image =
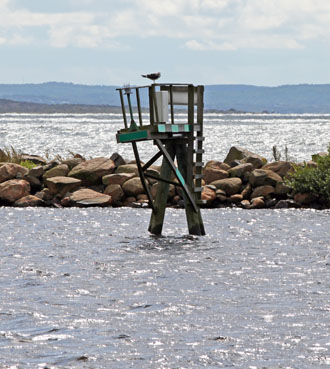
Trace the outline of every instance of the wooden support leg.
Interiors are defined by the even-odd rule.
[[[181,185],[184,192],[186,196],[189,200],[195,211],[198,212],[198,207],[195,202],[194,198],[192,197],[191,192],[188,188],[186,184],[186,182],[182,175],[180,171],[175,165],[173,159],[169,154],[166,149],[164,149],[162,142],[158,139],[156,139],[155,142],[159,149],[167,160],[172,170],[178,181]],[[176,145],[174,144],[173,143],[174,156],[176,148],[175,150]],[[192,162],[191,165],[192,167]]]
[[[155,211],[154,204],[153,206],[153,201],[149,188],[148,184],[147,184],[145,176],[141,166],[140,159],[138,151],[136,142],[132,142],[132,145],[136,161],[140,178],[141,182],[146,193],[148,198],[150,207]]]
[[[189,234],[194,235],[206,235],[205,230],[199,206],[197,213],[194,208],[184,192],[183,193],[183,197],[185,205],[186,216],[189,230]],[[176,146],[176,155],[178,163],[178,167],[180,171],[184,175],[187,182],[187,187],[191,193],[193,186],[192,181],[192,177],[187,179],[187,149],[184,143]],[[194,199],[196,200],[196,196],[197,195],[193,194]]]
[[[165,213],[168,195],[169,187],[169,183],[159,181],[158,184],[156,198],[154,204],[155,209],[152,213],[149,226],[149,232],[156,235],[160,235],[162,231]],[[171,167],[168,161],[164,155],[160,174],[161,178],[166,178],[170,181],[171,175]],[[173,160],[175,156],[175,143],[168,143],[164,146],[166,150],[172,159]]]

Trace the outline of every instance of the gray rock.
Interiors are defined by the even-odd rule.
[[[73,206],[84,207],[90,207],[99,206],[103,207],[110,206],[112,202],[111,196],[104,194],[99,193],[90,189],[81,189],[79,190],[74,192],[69,198],[70,201]]]
[[[246,157],[247,158],[242,159],[242,162],[245,163],[249,163],[253,165],[253,169],[258,169],[262,167],[262,166],[266,164],[267,160],[264,158],[256,154],[251,154]]]
[[[252,198],[261,197],[269,197],[267,196],[272,195],[275,193],[275,189],[273,186],[267,185],[263,185],[265,186],[260,186],[255,188],[252,193],[251,196],[251,200]]]
[[[103,176],[113,173],[115,169],[115,163],[111,159],[100,157],[101,158],[96,158],[84,161],[75,167],[69,172],[68,176],[82,180],[82,185],[87,186],[93,185],[100,184]]]
[[[242,185],[242,182],[240,178],[226,178],[228,179],[223,179],[215,181],[211,183],[212,185],[216,186],[217,189],[220,189],[226,192],[226,194],[230,196],[238,193],[239,192]]]
[[[133,163],[134,164],[128,164],[122,165],[117,168],[115,172],[116,174],[121,173],[134,173],[136,177],[137,176],[139,175],[137,165]]]
[[[44,173],[43,178],[45,181],[47,178],[56,177],[66,177],[69,172],[69,168],[67,164],[61,164],[59,165],[54,167]]]
[[[273,162],[265,165],[261,168],[265,170],[270,170],[276,173],[282,177],[283,178],[289,173],[293,171],[294,169],[294,165],[292,162],[284,161],[276,161],[278,162]]]
[[[116,173],[112,174],[109,174],[105,176],[102,177],[102,181],[104,185],[118,184],[118,185],[122,186],[126,181],[136,176],[135,173]]]
[[[104,194],[111,196],[113,202],[120,202],[125,198],[125,194],[122,188],[119,184],[111,184],[107,186],[104,192]]]
[[[259,169],[255,169],[250,173],[249,180],[250,184],[255,187],[269,185],[276,187],[277,182],[281,182],[283,181],[281,176],[270,170]]]
[[[245,163],[236,166],[228,170],[229,177],[237,177],[243,179],[245,173],[250,172],[253,170],[253,165],[250,163]]]
[[[68,192],[72,192],[76,190],[81,186],[82,182],[81,180],[75,178],[65,177],[52,177],[47,179],[46,180],[46,184],[51,194],[55,195],[56,194],[63,196]]]
[[[35,167],[29,170],[29,175],[39,178],[43,176],[45,172],[44,167],[40,165]]]
[[[122,187],[125,194],[129,197],[135,197],[139,194],[144,193],[144,189],[140,179],[139,177],[135,177],[128,180],[124,183]]]
[[[110,159],[114,161],[116,167],[118,167],[122,165],[125,165],[126,163],[126,162],[123,158],[119,153],[116,152],[111,155]]]

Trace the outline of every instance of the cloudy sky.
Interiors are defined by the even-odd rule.
[[[140,84],[146,82],[140,77],[141,73],[162,71],[162,82],[188,82],[204,84],[248,84],[269,86],[304,83],[330,83],[330,1],[325,0],[87,0],[0,0],[0,83],[35,83],[53,81],[108,85],[125,83]]]

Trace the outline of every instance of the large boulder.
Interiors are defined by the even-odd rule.
[[[78,179],[74,178],[66,177],[58,176],[60,177],[53,177],[46,179],[46,184],[51,194],[53,195],[60,194],[58,195],[63,196],[68,192],[72,192],[77,190],[81,185],[82,181]]]
[[[16,207],[36,207],[45,206],[45,202],[41,199],[40,198],[33,195],[27,195],[15,201],[13,205]]]
[[[18,164],[12,163],[6,163],[0,167],[0,183],[19,177],[21,178],[28,174],[29,170],[26,168]]]
[[[45,172],[44,166],[39,165],[34,167],[29,170],[29,175],[39,178],[43,176]]]
[[[231,147],[224,161],[227,164],[231,166],[231,162],[246,160],[250,157],[250,161],[249,162],[253,164],[253,159],[256,158],[260,158],[262,163],[266,163],[265,159],[260,156],[245,149],[240,147],[234,146],[232,147]]]
[[[94,191],[90,189],[80,189],[69,196],[70,205],[74,206],[83,207],[87,207],[102,206],[100,207],[110,206],[112,202],[111,196]]]
[[[104,192],[104,194],[111,196],[113,202],[115,203],[120,202],[125,198],[125,194],[122,188],[119,184],[109,184],[106,188]]]
[[[276,173],[283,178],[289,173],[293,172],[294,170],[294,165],[292,162],[288,161],[275,161],[272,163],[270,163],[263,166],[262,169],[269,170],[270,170]]]
[[[275,187],[277,183],[277,182],[281,182],[283,181],[281,176],[270,170],[260,169],[255,169],[250,173],[249,180],[250,184],[254,187],[269,185]]]
[[[108,185],[113,185],[117,184],[121,186],[128,180],[134,177],[135,177],[135,173],[112,173],[114,174],[109,174],[105,176],[102,177],[102,183],[107,186]]]
[[[265,165],[261,168],[265,170],[270,170],[276,173],[282,177],[283,178],[289,173],[293,171],[294,170],[294,166],[292,162],[284,161],[276,161],[278,162],[273,162]]]
[[[251,195],[251,199],[259,197],[263,197],[265,198],[275,194],[275,189],[274,187],[269,185],[264,185],[266,186],[260,186],[255,188]]]
[[[245,163],[234,167],[228,170],[229,177],[237,177],[243,179],[245,175],[245,173],[251,172],[253,169],[253,165],[250,163]]]
[[[126,163],[126,162],[123,158],[119,153],[116,152],[111,155],[110,159],[114,161],[116,167],[118,167],[122,165],[125,165]]]
[[[116,174],[119,173],[134,173],[137,177],[139,174],[137,165],[134,163],[130,164],[127,164],[119,166],[116,170]]]
[[[259,155],[255,154],[251,154],[241,160],[241,163],[249,163],[253,165],[253,169],[258,169],[260,168],[267,163],[267,160]]]
[[[214,160],[211,160],[206,163],[205,168],[209,168],[209,167],[226,171],[230,169],[230,165],[227,164],[223,162]]]
[[[275,189],[276,196],[277,195],[287,195],[290,191],[291,190],[290,187],[283,182],[277,182]]]
[[[115,163],[110,159],[102,157],[98,157],[100,158],[96,158],[84,161],[75,167],[69,172],[68,176],[82,180],[82,185],[87,186],[93,185],[101,183],[101,180],[104,175],[113,173],[115,169]]]
[[[228,178],[228,172],[222,169],[219,169],[215,167],[209,166],[208,166],[203,169],[203,177],[206,184],[209,184],[217,180]]]
[[[66,177],[69,172],[69,168],[67,164],[61,164],[57,166],[56,166],[45,172],[44,176],[43,174],[43,179],[46,180],[47,178],[56,177]]]
[[[230,196],[236,194],[240,191],[242,183],[242,180],[239,178],[226,178],[228,179],[223,179],[215,181],[211,183],[213,185],[218,189],[224,190],[226,194]]]
[[[0,184],[0,201],[8,202],[9,203],[13,203],[19,199],[30,194],[30,185],[27,181],[20,179],[12,179],[1,183]]]
[[[139,177],[133,177],[125,182],[122,187],[124,192],[125,192],[126,196],[131,197],[135,197],[139,194],[144,193],[144,188]]]

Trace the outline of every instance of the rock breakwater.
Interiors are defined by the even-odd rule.
[[[138,174],[136,162],[124,160],[118,153],[114,153],[110,158],[100,157],[87,160],[79,155],[65,159],[48,161],[34,156],[29,156],[30,160],[34,162],[33,167],[29,169],[22,165],[16,163],[4,162],[0,163],[0,205],[4,206],[27,207],[34,206],[71,207],[114,206],[148,207],[148,200]],[[316,194],[307,192],[294,192],[286,180],[294,173],[297,164],[289,161],[276,161],[267,163],[266,159],[259,155],[238,147],[232,147],[223,161],[212,160],[206,163],[203,169],[203,185],[201,197],[205,203],[204,207],[214,208],[221,207],[240,207],[246,209],[275,208],[294,208],[309,207],[320,209],[329,207],[329,203]],[[168,199],[168,206],[184,207],[181,188],[170,184]],[[158,183],[156,179],[160,172],[160,166],[153,165],[148,170],[153,176],[149,183],[151,187],[151,194],[155,196]],[[317,166],[317,162],[312,161],[303,164],[313,167]]]

